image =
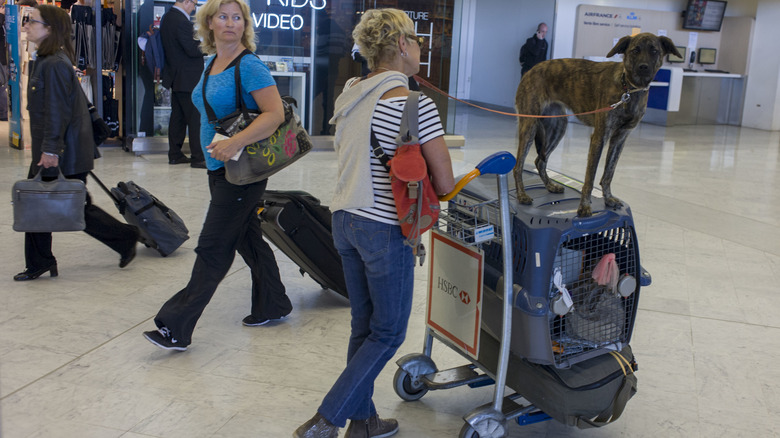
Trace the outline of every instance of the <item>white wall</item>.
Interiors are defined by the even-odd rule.
[[[504,0],[473,0],[476,5],[473,16],[468,18],[464,12],[464,20],[472,19],[475,31],[471,43],[471,62],[469,66],[468,81],[469,92],[467,98],[472,100],[510,108],[514,107],[514,95],[521,76],[521,69],[518,59],[520,49],[526,39],[533,35],[539,22],[553,23],[554,14],[554,2],[549,1],[527,0],[508,1]],[[462,45],[470,42],[461,40]]]
[[[758,3],[750,61],[749,72],[745,94],[745,103],[743,109],[743,126],[767,130],[780,130],[780,56],[778,56],[777,43],[780,38],[780,30],[777,25],[780,21],[780,3],[776,0],[763,0]]]

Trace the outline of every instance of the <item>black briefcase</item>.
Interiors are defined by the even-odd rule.
[[[52,181],[42,181],[42,168],[35,177],[31,179],[17,181],[14,185],[12,191],[12,200],[14,216],[13,230],[21,232],[47,232],[82,231],[86,228],[84,212],[87,192],[83,181],[76,179],[66,179],[58,167],[59,173],[58,178]]]

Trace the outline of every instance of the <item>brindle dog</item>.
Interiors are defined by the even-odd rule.
[[[591,138],[584,184],[577,214],[581,217],[591,216],[591,195],[596,172],[604,144],[609,141],[606,163],[601,183],[606,207],[621,208],[622,202],[612,195],[610,187],[615,168],[627,136],[638,124],[646,111],[648,96],[647,88],[663,62],[663,56],[669,53],[681,56],[671,39],[647,33],[641,33],[635,36],[622,37],[607,55],[624,54],[623,62],[597,62],[581,59],[555,59],[540,63],[523,76],[516,93],[516,110],[522,114],[563,115],[568,107],[573,113],[581,113],[607,107],[623,100],[623,103],[610,111],[578,116],[583,123],[594,128]],[[520,117],[518,124],[519,139],[516,166],[514,170],[518,202],[531,205],[532,199],[525,192],[522,179],[523,164],[533,141],[537,149],[536,167],[548,191],[559,194],[564,188],[551,181],[546,172],[547,159],[565,134],[568,122],[566,117],[537,119]]]

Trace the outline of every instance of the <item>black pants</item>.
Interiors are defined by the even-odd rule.
[[[176,338],[185,346],[191,343],[191,337],[198,320],[222,280],[232,265],[237,250],[251,270],[252,282],[252,299],[251,314],[259,319],[276,319],[291,313],[292,306],[282,282],[273,252],[270,247],[263,239],[259,221],[256,215],[256,210],[264,192],[267,181],[240,186],[231,184],[224,178],[224,168],[217,171],[208,171],[211,200],[196,250],[197,257],[187,286],[172,297],[162,307],[154,319],[158,328],[167,327]]]
[[[193,162],[200,162],[204,161],[204,155],[201,148],[200,137],[200,114],[192,102],[191,97],[191,92],[177,92],[175,91],[171,93],[171,100],[172,110],[169,123],[168,137],[169,141],[169,160],[175,160],[183,157],[182,147],[185,139],[189,134],[189,144]]]
[[[91,197],[87,193],[87,203],[85,207],[85,217],[86,227],[84,231],[89,235],[112,249],[121,255],[129,251],[131,247],[136,245],[137,237],[137,231],[134,227],[119,221],[109,214],[91,203]],[[25,250],[26,268],[34,270],[46,267],[57,262],[52,252],[52,233],[25,233]],[[66,176],[70,179],[79,179],[86,182],[87,173]],[[53,180],[54,178],[44,177],[44,180]]]

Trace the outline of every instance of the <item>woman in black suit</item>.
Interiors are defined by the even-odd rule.
[[[32,160],[29,173],[31,179],[43,166],[44,180],[52,180],[58,175],[57,166],[69,178],[84,180],[92,168],[96,152],[87,102],[74,71],[71,21],[66,11],[55,6],[41,5],[34,8],[23,22],[28,41],[35,43],[37,47],[37,57],[31,73],[27,91],[32,145]],[[86,233],[105,244],[120,254],[119,268],[127,266],[134,258],[138,231],[135,227],[120,222],[104,211],[92,204],[88,195],[85,209]],[[25,233],[26,270],[14,276],[15,281],[34,280],[48,271],[53,278],[58,275],[57,262],[51,251],[52,233]]]

